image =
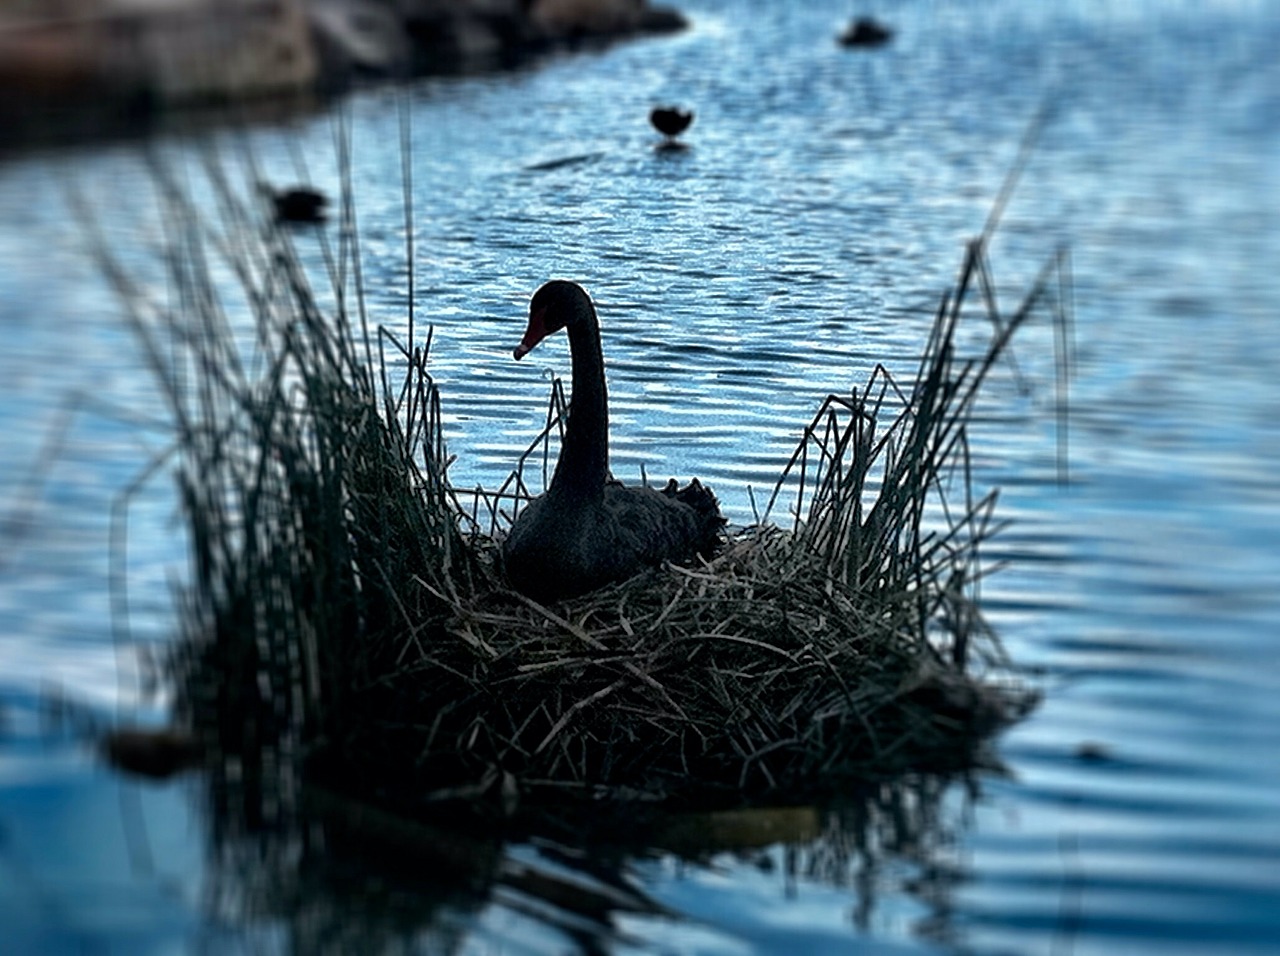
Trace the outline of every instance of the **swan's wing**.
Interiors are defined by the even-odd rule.
[[[655,565],[667,560],[684,561],[712,545],[722,523],[716,510],[709,515],[681,492],[669,495],[649,488],[611,486],[605,489],[603,514],[607,517],[602,533],[610,538],[610,546],[621,559],[637,565]]]
[[[503,545],[503,559],[509,583],[517,590],[540,599],[576,595],[628,577],[667,561],[685,562],[697,554],[711,554],[718,544],[722,520],[710,491],[697,484],[662,492],[646,487],[626,487],[612,483],[603,487],[601,497],[567,504],[544,496],[527,505]]]

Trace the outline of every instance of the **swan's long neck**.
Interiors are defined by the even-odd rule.
[[[606,382],[598,319],[589,300],[580,304],[578,312],[567,325],[572,361],[572,390],[569,415],[560,454],[549,490],[578,497],[591,497],[601,494],[608,475],[608,419]]]

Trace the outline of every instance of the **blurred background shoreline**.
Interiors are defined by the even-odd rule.
[[[266,117],[321,108],[328,98],[366,82],[438,74],[455,74],[511,66],[550,48],[603,44],[622,37],[679,31],[688,23],[677,10],[642,0],[53,0],[1,0],[0,5],[0,150],[47,141],[82,140],[146,130],[168,113],[223,107]]]

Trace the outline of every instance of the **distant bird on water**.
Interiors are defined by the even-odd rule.
[[[280,223],[311,224],[323,223],[326,219],[328,199],[324,194],[310,187],[300,186],[277,190],[265,183],[260,183],[260,189],[271,201],[276,221]]]
[[[694,117],[693,111],[684,111],[676,107],[654,107],[650,114],[650,123],[671,142],[689,127]]]
[[[893,31],[882,25],[872,17],[859,17],[839,36],[839,42],[845,46],[856,46],[871,47],[883,45],[893,37]]]

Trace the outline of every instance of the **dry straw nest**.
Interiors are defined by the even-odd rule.
[[[212,163],[208,173],[221,215],[215,219],[159,164],[155,176],[170,226],[169,294],[161,304],[146,297],[101,241],[98,256],[122,294],[173,415],[180,490],[192,544],[192,576],[183,593],[183,634],[172,659],[178,716],[239,779],[276,779],[286,767],[355,796],[419,803],[494,796],[500,804],[581,797],[662,800],[677,804],[808,799],[859,778],[968,764],[991,732],[1024,712],[1033,697],[1011,671],[974,600],[982,542],[994,531],[994,494],[974,499],[968,478],[965,427],[979,388],[1021,323],[1054,296],[1052,263],[975,357],[959,358],[955,334],[974,287],[989,289],[984,237],[970,244],[956,284],[943,298],[915,380],[904,389],[881,367],[847,396],[829,396],[805,429],[758,524],[731,532],[715,560],[690,567],[666,567],[565,603],[545,607],[506,589],[492,559],[496,537],[528,494],[532,464],[555,448],[563,396],[555,388],[546,429],[500,490],[460,493],[449,482],[438,394],[412,315],[394,317],[408,338],[373,329],[364,309],[351,191],[347,188],[335,246],[324,238],[333,302],[322,305],[288,235],[269,224]]]

